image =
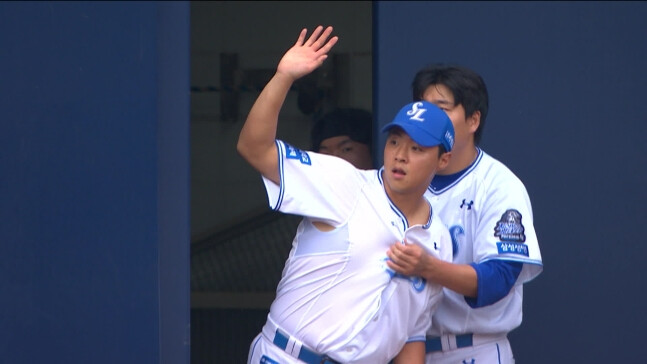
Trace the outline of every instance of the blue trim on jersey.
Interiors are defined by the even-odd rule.
[[[418,335],[410,337],[409,337],[406,342],[406,343],[417,342],[426,342],[426,336],[424,335]]]
[[[384,186],[382,175],[382,173],[384,170],[384,166],[382,166],[377,172],[377,176],[379,181],[382,186]]]
[[[284,166],[283,155],[282,151],[284,151],[284,147],[282,142],[278,140],[274,140],[277,147],[279,175],[280,192],[278,197],[277,202],[273,209],[275,211],[279,211],[282,201],[284,197],[285,190],[284,185]]]
[[[429,203],[429,216],[428,220],[426,224],[422,226],[424,230],[425,229],[429,229],[430,226],[432,221],[433,213],[433,209],[431,205],[431,203]]]
[[[508,294],[515,283],[523,267],[523,263],[498,259],[494,259],[479,263],[469,263],[476,270],[478,285],[476,298],[468,297],[464,297],[470,307],[477,308],[487,306],[497,302]]]
[[[402,221],[404,226],[404,230],[408,229],[409,225],[408,221],[405,216],[397,206],[393,203],[385,189],[385,194],[390,204],[392,210],[399,216]],[[428,203],[429,207],[429,217],[427,223],[422,226],[424,229],[428,229],[430,226],[432,221],[433,211],[432,207],[430,203]],[[382,166],[378,171],[378,180],[384,189],[384,184],[382,174],[384,167]]]
[[[395,206],[387,195],[387,198],[389,201],[391,208],[401,220],[403,224],[404,228],[403,231],[406,231],[408,228],[408,221],[406,218],[396,206]]]
[[[501,362],[501,355],[500,350],[499,343],[496,344],[497,349],[497,353],[498,363],[500,364]]]
[[[249,364],[257,345],[260,341],[262,339],[262,335],[258,335],[254,340],[252,344],[251,349],[248,355],[248,359],[247,364]]]
[[[409,228],[408,222],[404,214],[397,208],[390,198],[384,186],[384,182],[382,176],[382,174],[384,170],[384,166],[382,166],[378,171],[378,179],[383,188],[388,201],[392,210],[400,218],[402,222],[404,227],[404,231]]]
[[[432,194],[437,195],[441,194],[449,189],[450,189],[466,176],[476,167],[482,158],[484,152],[479,148],[477,146],[477,156],[473,162],[468,167],[461,171],[454,174],[448,175],[435,175],[428,189]]]

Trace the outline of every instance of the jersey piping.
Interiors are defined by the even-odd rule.
[[[398,215],[402,222],[405,230],[409,228],[408,220],[407,220],[405,215],[401,211],[393,202],[386,192],[385,188],[385,193],[388,200],[390,204],[392,210]],[[427,222],[423,225],[423,229],[428,229],[430,226],[432,221],[433,211],[431,204],[429,204],[429,217]],[[377,176],[379,181],[384,189],[384,183],[382,175],[384,168],[385,167],[381,167],[378,171],[378,175]]]
[[[477,147],[477,156],[470,166],[469,166],[460,173],[460,175],[455,178],[452,182],[445,186],[439,189],[435,189],[432,182],[428,188],[428,189],[432,194],[437,195],[441,194],[446,191],[450,189],[454,186],[470,173],[477,166],[481,159],[483,155],[483,153],[481,149]]]

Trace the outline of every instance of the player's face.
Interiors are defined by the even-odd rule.
[[[438,155],[439,151],[439,147],[422,147],[414,141],[401,128],[394,128],[389,134],[387,138],[384,150],[384,170],[383,177],[387,192],[392,199],[397,196],[408,195],[413,194],[422,196],[429,185],[435,173],[439,168],[443,168],[447,165],[449,158],[448,152],[439,159]]]
[[[344,135],[342,136],[337,136],[325,139],[320,143],[319,148],[320,153],[339,157],[349,162],[359,169],[372,169],[373,167],[371,157],[371,152],[368,145],[354,141],[349,137]]]
[[[473,151],[474,140],[473,136],[479,124],[479,119],[474,115],[466,118],[464,106],[460,105],[456,105],[453,93],[449,88],[441,84],[431,85],[425,90],[422,99],[434,104],[447,113],[451,120],[455,130],[455,143],[452,149],[452,153],[455,157],[463,151]]]

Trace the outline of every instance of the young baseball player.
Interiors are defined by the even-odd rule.
[[[398,275],[386,266],[386,253],[393,240],[416,245],[439,260],[451,260],[451,238],[424,196],[436,170],[448,164],[454,137],[453,125],[447,115],[434,105],[423,101],[407,104],[383,130],[389,133],[384,150],[384,166],[378,170],[363,170],[338,157],[300,150],[276,138],[279,111],[292,84],[321,65],[338,38],[331,36],[332,28],[318,26],[307,40],[304,28],[295,43],[283,56],[274,75],[256,100],[241,131],[237,147],[242,157],[261,173],[271,207],[282,212],[305,216],[299,226],[265,325],[251,344],[248,363],[386,363],[393,359],[395,363],[424,363],[424,347],[425,333],[431,323],[431,315],[442,296],[442,287],[416,277]]]
[[[478,147],[488,110],[488,95],[485,83],[479,75],[467,68],[456,66],[433,65],[418,71],[413,82],[413,100],[425,100],[438,106],[448,114],[455,128],[456,138],[451,160],[446,168],[438,172],[429,188],[432,204],[450,231],[453,247],[453,263],[444,262],[413,245],[393,245],[388,254],[392,261],[387,264],[399,274],[416,275],[444,286],[445,296],[433,316],[431,329],[427,339],[427,363],[514,363],[513,354],[506,334],[520,325],[522,318],[522,302],[523,284],[535,278],[543,269],[542,260],[535,231],[530,200],[523,184],[506,166],[486,153]]]

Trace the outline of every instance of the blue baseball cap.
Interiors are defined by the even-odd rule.
[[[396,126],[401,128],[408,134],[410,138],[423,147],[433,147],[441,144],[445,147],[446,151],[451,151],[454,141],[454,129],[451,121],[447,114],[435,105],[425,101],[417,101],[406,105],[398,112],[393,121],[382,128],[382,132],[386,132]]]

